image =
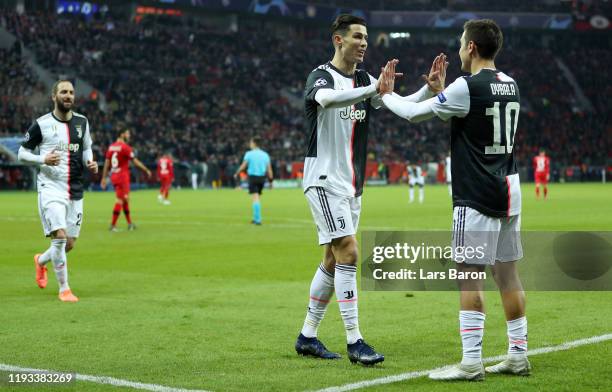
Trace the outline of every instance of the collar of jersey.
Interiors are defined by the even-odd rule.
[[[473,76],[477,75],[481,72],[484,71],[499,72],[497,69],[487,68],[482,68],[482,69],[477,72],[478,73],[471,75]]]
[[[327,63],[329,67],[338,73],[342,76],[351,79],[353,79],[354,75],[350,75],[345,73],[337,68],[329,61],[328,63]],[[356,70],[357,72],[357,69]]]
[[[66,120],[62,120],[56,117],[52,111],[51,113],[53,118],[58,121],[64,123],[69,123],[70,121],[71,120],[64,121]]]

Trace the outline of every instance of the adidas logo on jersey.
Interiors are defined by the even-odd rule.
[[[348,119],[356,121],[362,122],[365,120],[366,116],[366,111],[365,109],[361,109],[357,110],[352,107],[346,107],[341,111],[340,112],[340,118],[344,119]]]

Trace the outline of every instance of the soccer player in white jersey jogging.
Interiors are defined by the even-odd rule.
[[[59,286],[59,300],[66,302],[77,302],[78,298],[72,292],[68,284],[68,271],[66,253],[72,249],[78,237],[83,219],[83,196],[84,168],[97,174],[98,166],[93,157],[89,123],[85,116],[72,111],[75,95],[73,84],[67,80],[59,80],[54,85],[52,91],[53,111],[35,120],[26,133],[17,157],[22,162],[38,165],[40,169],[37,177],[38,199],[38,207],[45,236],[51,237],[51,246],[43,253],[34,255],[37,285],[41,288],[45,288],[47,284],[47,263],[52,262]],[[38,146],[39,154],[33,152]]]
[[[381,107],[377,90],[379,82],[364,70],[356,69],[356,65],[362,62],[367,48],[367,30],[364,20],[358,17],[344,14],[337,17],[332,26],[332,38],[336,53],[331,61],[314,69],[308,77],[304,91],[305,109],[305,125],[310,137],[304,170],[303,186],[318,232],[318,243],[325,246],[323,260],[317,269],[311,284],[307,315],[294,348],[299,354],[328,359],[340,358],[339,354],[327,350],[317,337],[317,330],[335,291],[347,337],[347,350],[350,361],[370,365],[383,361],[384,357],[364,341],[359,329],[357,303],[358,299],[356,273],[358,256],[356,234],[360,214],[367,150],[368,126],[371,107]],[[415,94],[399,99],[416,102],[428,98],[443,89],[443,82],[439,77],[442,58],[438,55],[428,76],[424,76],[428,83]]]
[[[527,321],[525,315],[525,296],[516,268],[516,261],[522,258],[523,254],[520,238],[521,193],[513,143],[520,109],[519,89],[515,80],[495,68],[494,59],[502,46],[503,36],[497,24],[491,20],[472,20],[465,23],[459,53],[462,69],[472,75],[459,78],[437,96],[419,103],[404,103],[392,95],[395,63],[385,70],[380,88],[383,101],[388,108],[398,115],[412,122],[419,122],[436,116],[443,120],[451,119],[451,139],[453,215],[453,246],[456,250],[470,246],[475,247],[484,245],[484,257],[468,258],[457,264],[458,270],[464,272],[481,272],[489,264],[500,292],[506,318],[509,345],[507,358],[501,363],[486,368],[486,372],[527,375],[531,372],[527,355]],[[482,362],[482,342],[485,318],[483,284],[482,280],[460,280],[460,332],[463,348],[463,357],[460,365],[429,374],[435,380],[483,380],[485,372]]]

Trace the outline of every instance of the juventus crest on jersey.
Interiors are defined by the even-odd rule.
[[[60,155],[60,162],[58,166],[41,165],[37,180],[39,191],[45,190],[53,193],[60,197],[65,197],[72,200],[79,200],[83,198],[83,183],[84,175],[83,152],[91,147],[92,141],[90,135],[88,119],[84,116],[74,112],[72,118],[68,121],[59,120],[51,112],[36,119],[27,132],[22,143],[22,147],[32,150],[38,147],[40,156],[44,156],[54,151]]]
[[[377,81],[364,70],[356,70],[353,75],[347,75],[328,62],[312,71],[308,77],[304,93],[305,107],[305,129],[311,134],[305,160],[303,185],[304,191],[313,186],[322,187],[337,195],[350,196],[361,196],[365,177],[369,119],[371,107],[378,108],[383,104],[378,97],[362,101],[351,106],[340,108],[322,108],[314,98],[319,89],[328,88],[339,90],[345,90],[367,86]]]

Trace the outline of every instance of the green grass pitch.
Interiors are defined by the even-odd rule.
[[[400,292],[363,292],[360,296],[360,325],[366,340],[387,356],[383,365],[370,368],[350,364],[348,359],[330,362],[296,356],[293,345],[305,317],[310,279],[322,257],[310,213],[301,190],[266,190],[262,198],[263,227],[250,226],[250,199],[244,191],[229,190],[211,191],[172,190],[170,207],[157,204],[155,191],[132,192],[131,209],[138,231],[108,232],[114,197],[112,193],[86,193],[83,227],[75,249],[68,256],[71,289],[82,299],[78,304],[63,304],[57,298],[57,283],[51,270],[47,289],[41,290],[35,286],[32,255],[49,247],[38,218],[35,193],[1,193],[0,292],[0,364],[78,372],[175,387],[221,391],[295,391],[312,390],[450,364],[460,359],[457,313],[458,300],[456,292],[415,292],[412,298]],[[612,340],[603,343],[532,357],[533,375],[527,378],[488,376],[484,383],[434,383],[423,377],[372,388],[368,390],[489,390],[611,390]],[[527,292],[530,349],[612,332],[612,292]],[[548,201],[535,201],[532,184],[523,185],[523,230],[612,230],[612,184],[552,184]],[[360,229],[451,229],[451,208],[446,186],[427,186],[425,204],[408,204],[408,186],[369,187],[364,192]],[[498,294],[488,291],[484,356],[503,354],[507,348],[505,324]],[[337,305],[331,303],[318,335],[329,348],[345,354],[345,336]],[[110,391],[118,387],[79,381],[67,390]],[[18,387],[16,391],[37,390],[33,387]],[[125,220],[121,217],[120,226],[125,230]]]

